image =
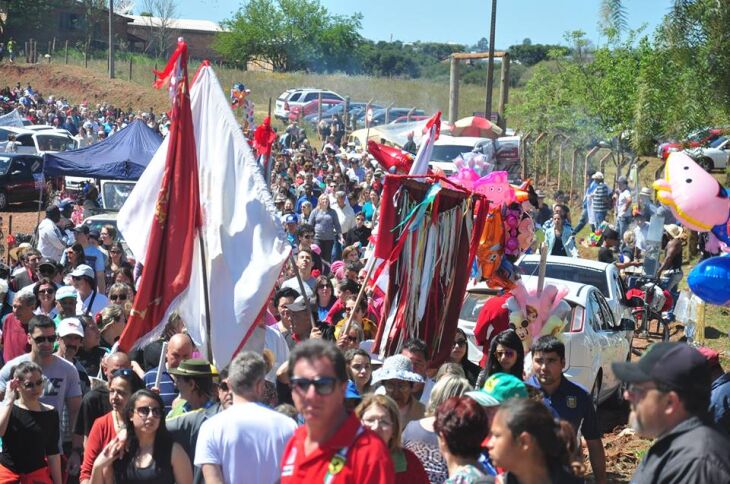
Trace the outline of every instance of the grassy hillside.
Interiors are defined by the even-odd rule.
[[[447,81],[434,82],[427,79],[408,80],[404,79],[374,78],[365,76],[327,75],[300,73],[272,73],[244,71],[223,67],[216,65],[215,70],[226,92],[235,82],[242,82],[252,91],[251,96],[256,106],[257,117],[266,113],[269,98],[274,102],[277,97],[288,88],[301,87],[314,87],[330,89],[344,96],[349,95],[353,101],[366,101],[371,100],[386,107],[389,103],[399,107],[414,107],[422,109],[429,113],[441,110],[446,117],[448,110],[449,87]],[[484,111],[485,95],[485,87],[460,83],[459,117],[470,116],[474,111]],[[153,77],[152,71],[155,67],[155,60],[144,56],[133,55],[131,81],[150,88]],[[115,67],[116,77],[120,79],[129,79],[129,57],[117,59]],[[107,70],[107,62],[105,58],[96,58],[88,60],[88,69],[104,74]],[[83,56],[78,52],[69,50],[69,64],[84,65]],[[499,97],[499,88],[494,89],[494,109],[496,110]],[[54,62],[64,62],[63,53],[58,52]],[[189,68],[193,73],[200,63],[194,61]],[[157,65],[160,70],[165,61],[161,59]]]

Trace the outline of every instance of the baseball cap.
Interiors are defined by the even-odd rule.
[[[95,276],[93,269],[89,265],[81,264],[74,269],[70,274],[73,277],[82,277],[84,276],[94,280]]]
[[[594,173],[591,178],[594,179],[604,179],[604,176],[602,172],[598,171]]]
[[[636,383],[652,381],[666,385],[676,390],[710,390],[710,373],[706,359],[698,350],[683,343],[671,342],[661,342],[653,345],[644,353],[638,362],[615,362],[611,364],[615,375],[623,382]]]
[[[618,177],[617,182],[620,183],[624,184],[628,183],[628,181],[627,177],[622,175]]]
[[[80,225],[79,225],[74,228],[74,232],[88,235],[90,233],[90,229],[88,225],[82,224]]]
[[[50,271],[55,274],[58,270],[57,268],[56,261],[47,257],[43,257],[38,266],[39,271],[44,272]]]
[[[72,298],[77,299],[78,297],[78,293],[74,287],[70,286],[62,286],[57,289],[55,298],[58,301],[68,298]]]
[[[64,337],[70,335],[76,335],[84,338],[84,333],[82,325],[78,318],[72,317],[74,318],[66,318],[60,321],[58,328],[58,333],[59,337]]]
[[[285,306],[289,310],[294,312],[298,312],[308,310],[310,306],[306,297],[299,295],[295,300],[295,301]]]
[[[485,382],[482,389],[476,391],[466,392],[465,395],[473,399],[482,406],[487,407],[499,406],[506,401],[512,398],[528,398],[527,388],[523,381],[510,374],[504,373],[496,373],[488,378]]]
[[[94,239],[98,241],[100,238],[100,232],[97,230],[90,230],[88,233],[89,237]]]
[[[285,218],[285,223],[288,224],[294,224],[298,223],[298,219],[296,215],[294,214],[288,214]]]

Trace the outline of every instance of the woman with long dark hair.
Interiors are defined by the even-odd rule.
[[[86,263],[86,259],[83,247],[80,243],[75,243],[65,250],[65,260],[63,270],[64,275],[66,275],[73,271],[77,266]]]
[[[174,442],[165,425],[163,417],[164,403],[159,395],[144,388],[134,393],[125,406],[124,417],[125,435],[119,434],[109,442],[94,462],[91,480],[92,484],[110,483],[141,483],[146,482],[164,484],[192,484],[192,466],[188,457],[181,445]]]
[[[131,265],[127,261],[125,253],[121,242],[117,241],[112,243],[108,251],[109,256],[107,260],[107,264],[105,270],[106,287],[108,288],[115,282],[114,280],[116,272],[123,267],[129,267],[131,270]]]
[[[472,386],[476,384],[481,368],[468,359],[468,352],[467,337],[465,332],[461,328],[457,328],[452,349],[450,354],[449,361],[461,365],[466,377]]]
[[[502,404],[491,424],[491,438],[487,445],[493,464],[506,470],[502,482],[513,484],[536,482],[550,482],[570,484],[584,482],[583,478],[576,476],[576,469],[581,466],[572,457],[569,440],[573,438],[562,423],[557,422],[546,406],[541,403],[528,399],[512,399]]]
[[[514,330],[509,329],[498,334],[492,341],[487,362],[487,377],[499,372],[511,374],[523,381],[524,361],[524,348],[520,339]]]
[[[51,279],[44,277],[39,280],[33,288],[33,292],[36,297],[37,305],[34,314],[43,315],[53,318],[57,315],[58,311],[57,312],[55,297],[57,286]]]
[[[318,317],[321,321],[325,320],[331,308],[337,299],[334,295],[334,290],[332,282],[327,277],[322,275],[317,278],[315,287],[317,303]]]

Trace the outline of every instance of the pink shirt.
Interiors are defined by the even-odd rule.
[[[3,358],[6,363],[14,358],[30,351],[30,347],[27,336],[27,328],[23,326],[21,322],[16,318],[15,314],[10,313],[6,318],[3,327],[2,337],[3,351]]]

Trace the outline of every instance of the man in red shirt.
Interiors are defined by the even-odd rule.
[[[12,304],[13,312],[6,317],[3,326],[2,339],[3,359],[6,363],[14,358],[30,351],[30,346],[28,342],[28,325],[30,320],[34,315],[34,311],[36,304],[36,296],[31,292],[25,292],[17,294]]]
[[[285,449],[282,460],[281,484],[307,482],[380,484],[395,483],[394,467],[386,444],[372,431],[363,426],[355,415],[346,411],[344,401],[347,384],[346,363],[343,355],[333,343],[318,339],[311,339],[297,345],[289,356],[289,371],[293,400],[305,423],[299,427]]]

